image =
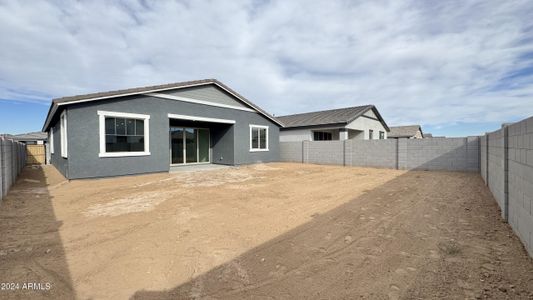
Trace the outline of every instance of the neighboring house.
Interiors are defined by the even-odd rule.
[[[174,166],[209,163],[231,165],[279,161],[279,129],[282,123],[231,89],[215,79],[193,81],[60,98],[52,101],[43,129],[49,134],[51,162],[65,177],[71,179],[110,176],[169,171]]]
[[[433,138],[433,135],[430,133],[425,133],[424,136],[424,138]]]
[[[41,145],[46,143],[48,137],[46,132],[30,132],[32,133],[27,133],[23,134],[13,135],[12,138],[17,141],[24,143],[28,145],[33,145],[37,144]]]
[[[390,138],[398,139],[399,138],[416,139],[420,139],[424,138],[424,134],[423,133],[420,125],[410,125],[406,126],[398,126],[392,127],[390,128],[389,137]]]
[[[308,141],[331,140],[364,139],[387,139],[389,128],[374,105],[361,106],[321,111],[290,115],[277,117],[284,125],[280,132],[280,141]]]

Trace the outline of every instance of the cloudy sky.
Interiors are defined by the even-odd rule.
[[[380,1],[84,1],[0,1],[0,132],[16,133],[40,130],[51,99],[56,97],[139,86],[216,77],[272,114],[278,115],[367,104],[376,105],[389,125],[420,124],[429,132],[439,135],[458,136],[494,130],[503,122],[514,121],[533,115],[533,1],[412,1],[402,0]]]

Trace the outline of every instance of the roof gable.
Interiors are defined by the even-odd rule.
[[[417,131],[420,131],[422,134],[421,126],[419,125],[409,125],[405,126],[399,126],[391,127],[388,136],[389,137],[393,138],[394,137],[412,137],[416,135]]]
[[[336,109],[305,113],[277,117],[283,123],[285,128],[289,128],[304,127],[325,125],[340,124],[346,125],[359,117],[364,116],[377,119],[382,122],[383,126],[388,130],[388,127],[374,105],[363,105],[365,106],[360,106]],[[370,116],[366,114],[370,112]]]
[[[227,86],[215,79],[206,79],[202,80],[182,82],[135,88],[87,94],[53,99],[45,123],[43,127],[43,131],[47,131],[50,125],[50,123],[58,111],[59,107],[71,104],[78,103],[104,100],[127,96],[153,93],[156,92],[163,92],[194,87],[207,86],[215,86],[221,91],[227,93],[228,97],[233,97],[241,106],[248,107],[274,122],[280,126],[282,126],[281,122]],[[223,100],[228,102],[228,99]]]

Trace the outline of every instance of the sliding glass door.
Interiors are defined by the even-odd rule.
[[[171,164],[183,164],[206,163],[210,161],[209,156],[210,144],[209,129],[196,128],[170,127],[171,157]]]
[[[170,129],[171,149],[171,164],[182,164],[184,161],[183,132],[183,128],[175,128],[171,127]]]

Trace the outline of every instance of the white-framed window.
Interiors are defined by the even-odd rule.
[[[150,155],[149,146],[149,115],[118,112],[98,111],[99,121],[99,127],[100,149],[99,157],[113,157],[136,156],[143,156]]]
[[[383,131],[379,131],[379,139],[385,139],[385,135]]]
[[[49,137],[49,141],[50,153],[53,154],[54,154],[55,150],[54,149],[54,128],[52,127],[50,128]]]
[[[370,129],[369,132],[369,139],[372,140],[373,138],[373,130]]]
[[[268,132],[269,128],[268,126],[258,125],[250,125],[250,152],[267,151],[269,151],[269,145]]]
[[[60,138],[61,156],[65,158],[69,157],[68,156],[68,152],[67,125],[67,117],[66,110],[65,110],[61,113],[60,118]]]

